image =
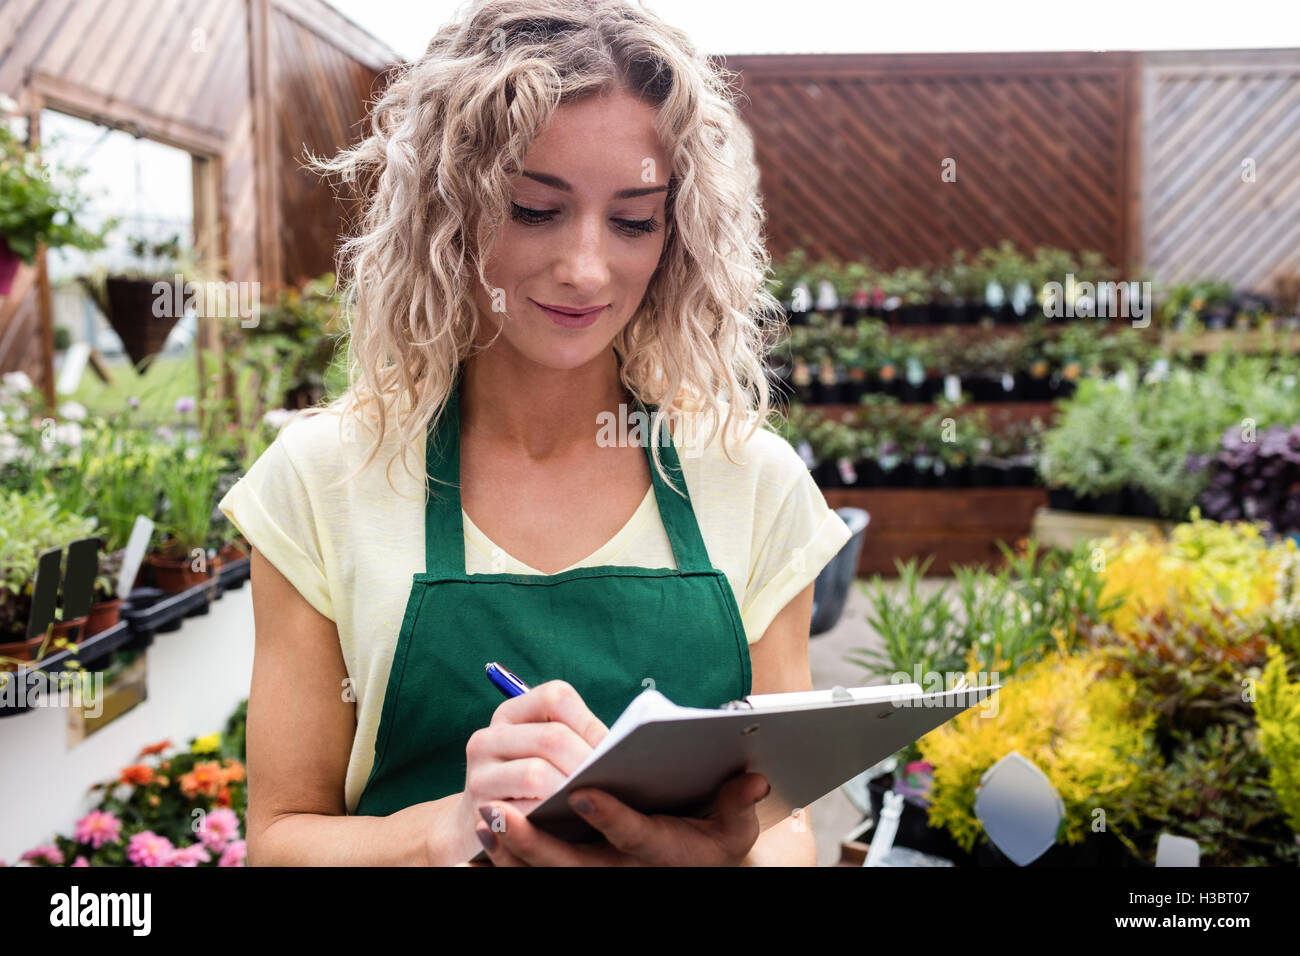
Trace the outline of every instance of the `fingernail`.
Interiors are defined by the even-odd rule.
[[[475,832],[485,851],[491,852],[496,849],[497,840],[490,830],[484,830],[476,829]]]
[[[478,808],[481,817],[484,821],[491,828],[496,818],[496,811],[491,805],[485,805]]]
[[[580,796],[573,799],[571,803],[572,808],[577,812],[584,815],[592,813],[594,808],[590,800],[585,797]]]
[[[766,798],[771,792],[771,787],[770,783],[765,784],[765,788],[762,794],[760,795],[759,800],[760,801]]]

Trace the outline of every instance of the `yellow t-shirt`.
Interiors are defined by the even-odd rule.
[[[389,470],[395,490],[384,474],[398,437],[392,428],[369,466],[348,483],[327,487],[360,466],[373,440],[348,416],[340,439],[338,412],[294,418],[217,506],[318,612],[335,622],[356,705],[357,727],[346,775],[345,804],[353,812],[370,772],[383,700],[413,574],[424,571],[423,441],[407,455],[411,475],[397,460]],[[781,436],[762,428],[746,442],[730,441],[734,465],[723,452],[720,436],[681,452],[683,430],[674,437],[691,501],[712,566],[723,571],[732,588],[749,643],[758,641],[777,614],[809,584],[850,538],[849,528],[828,505],[801,458]],[[661,568],[676,567],[652,489],[624,527],[597,551],[570,567],[612,565]],[[466,573],[540,573],[503,552],[464,515]]]

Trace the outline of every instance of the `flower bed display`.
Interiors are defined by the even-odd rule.
[[[940,827],[979,863],[993,861],[973,801],[982,774],[1013,750],[1028,758],[1045,773],[1067,807],[1057,847],[1094,841],[1097,822],[1139,863],[1151,865],[1161,832],[1195,839],[1204,865],[1296,864],[1300,859],[1300,602],[1300,549],[1292,538],[1269,538],[1260,524],[1212,522],[1196,513],[1165,540],[1141,535],[1087,541],[1072,552],[1009,551],[1007,567],[997,572],[959,568],[954,584],[924,594],[919,585],[926,564],[907,563],[892,591],[875,579],[868,589],[873,624],[883,637],[884,649],[857,656],[873,677],[938,673],[946,684],[963,672],[971,683],[1002,683],[996,716],[974,707],[895,756],[901,764],[923,759],[934,771],[927,802],[929,826]]]
[[[223,731],[192,740],[187,748],[174,749],[169,740],[143,747],[133,763],[123,768],[117,777],[91,787],[101,795],[98,805],[75,823],[70,835],[58,835],[49,843],[24,852],[18,862],[38,866],[243,866],[245,858],[245,814],[247,798],[244,766],[246,701],[231,715]]]

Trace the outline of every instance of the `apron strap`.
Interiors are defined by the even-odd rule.
[[[464,548],[464,528],[460,490],[460,441],[459,394],[462,377],[459,373],[436,428],[429,427],[426,443],[426,470],[431,482],[425,508],[425,573],[441,576],[465,577]],[[661,462],[673,483],[686,497],[681,497],[666,484],[654,466],[650,440],[643,444],[650,468],[654,497],[679,571],[708,571],[712,569],[685,483],[678,455],[666,419],[660,423],[659,438]],[[647,430],[657,407],[640,405]]]

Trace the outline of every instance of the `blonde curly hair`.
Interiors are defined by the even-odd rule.
[[[348,390],[324,408],[348,412],[375,436],[362,471],[381,449],[391,414],[401,437],[401,460],[444,410],[460,364],[471,354],[479,323],[471,277],[489,288],[483,270],[511,201],[510,178],[520,171],[530,143],[545,128],[559,105],[622,88],[657,109],[656,128],[671,157],[664,253],[639,308],[614,341],[623,385],[636,400],[658,407],[650,431],[657,436],[668,409],[701,413],[713,423],[708,440],[716,436],[725,398],[724,445],[747,418],[755,431],[772,413],[764,357],[783,330],[779,305],[766,286],[770,261],[761,235],[766,217],[760,198],[752,137],[735,106],[727,72],[699,53],[686,35],[632,0],[479,0],[436,33],[421,58],[398,68],[373,110],[369,136],[328,160],[309,156],[309,166],[357,187],[363,203],[359,232],[338,250],[347,343]],[[656,441],[652,446],[653,465],[664,475]]]

